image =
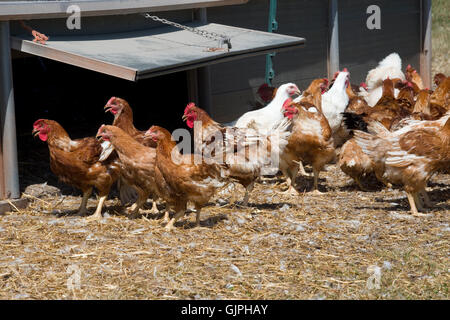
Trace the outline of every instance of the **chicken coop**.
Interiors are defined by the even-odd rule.
[[[104,115],[103,107],[111,96],[123,97],[129,101],[135,113],[136,126],[146,130],[151,124],[163,125],[169,129],[183,127],[181,112],[188,101],[195,101],[220,122],[231,121],[250,109],[249,101],[254,101],[258,87],[265,82],[276,86],[292,81],[302,89],[315,78],[332,76],[339,68],[348,67],[354,84],[363,81],[368,70],[389,53],[398,52],[404,64],[416,66],[424,77],[425,85],[430,86],[431,58],[431,0],[201,0],[125,0],[41,1],[0,1],[0,109],[1,113],[0,162],[0,199],[4,199],[0,212],[22,204],[13,201],[19,197],[28,180],[20,164],[27,165],[32,149],[31,131],[33,122],[40,118],[54,119],[61,123],[74,138],[95,134],[99,126],[112,120]],[[23,23],[50,37],[46,44],[35,43]]]

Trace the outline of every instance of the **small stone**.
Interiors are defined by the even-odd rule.
[[[29,185],[24,191],[25,194],[30,195],[37,198],[48,197],[57,197],[61,196],[61,190],[58,188],[53,186],[47,185],[47,181],[46,183]]]
[[[383,268],[387,270],[391,270],[392,266],[390,262],[386,261],[384,261],[383,264]]]

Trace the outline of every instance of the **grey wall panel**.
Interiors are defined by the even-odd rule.
[[[376,66],[379,61],[392,52],[396,52],[401,56],[403,70],[409,63],[419,69],[420,33],[420,0],[339,0],[339,20],[340,68],[346,67],[350,70],[352,83],[358,83],[365,80],[368,70]],[[369,16],[366,12],[367,7],[371,5],[378,5],[381,10],[381,29],[369,30],[366,25],[366,21]]]
[[[328,0],[315,1],[305,0],[278,0],[277,14],[278,28],[277,33],[305,37],[307,45],[303,48],[280,53],[275,56],[274,61],[275,78],[273,82],[276,86],[288,82],[295,82],[301,89],[306,87],[313,78],[326,76],[328,9]],[[249,102],[255,101],[257,88],[264,82],[266,60],[264,56],[211,66],[211,70],[213,117],[219,121],[225,122],[235,119],[251,108]],[[214,8],[208,8],[208,21],[261,30],[267,30],[269,7],[269,0],[252,0],[245,5]]]

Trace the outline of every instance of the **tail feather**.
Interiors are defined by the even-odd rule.
[[[122,205],[124,206],[130,203],[133,203],[137,201],[138,196],[136,190],[125,182],[125,181],[121,176],[117,181],[117,187],[119,190],[119,197]]]
[[[380,137],[386,137],[390,132],[386,127],[379,122],[377,121],[371,121],[368,125],[367,127],[368,131],[369,132]]]
[[[359,130],[364,132],[368,132],[367,126],[368,126],[367,122],[363,119],[363,115],[359,115],[351,112],[343,112],[343,121],[348,130]]]
[[[365,154],[369,156],[370,158],[375,159],[375,150],[376,142],[375,144],[376,137],[369,133],[357,130],[355,130],[354,133],[354,137],[355,141]]]
[[[274,125],[272,129],[269,133],[269,137],[270,141],[273,141],[274,134],[278,136],[278,149],[279,147],[278,153],[281,153],[287,145],[288,143],[289,138],[292,133],[292,122],[291,120],[287,118],[282,118],[284,119]]]

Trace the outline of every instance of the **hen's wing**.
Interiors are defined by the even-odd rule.
[[[99,160],[103,150],[101,143],[96,139],[92,137],[80,139],[75,140],[77,147],[71,149],[72,156],[78,160],[83,162],[88,165],[92,165]]]
[[[420,129],[418,130],[412,130],[407,132],[399,137],[398,142],[392,145],[392,149],[387,152],[386,164],[396,167],[404,167],[413,164],[426,158],[432,160],[437,159],[444,152],[441,140],[436,133],[425,129]]]

